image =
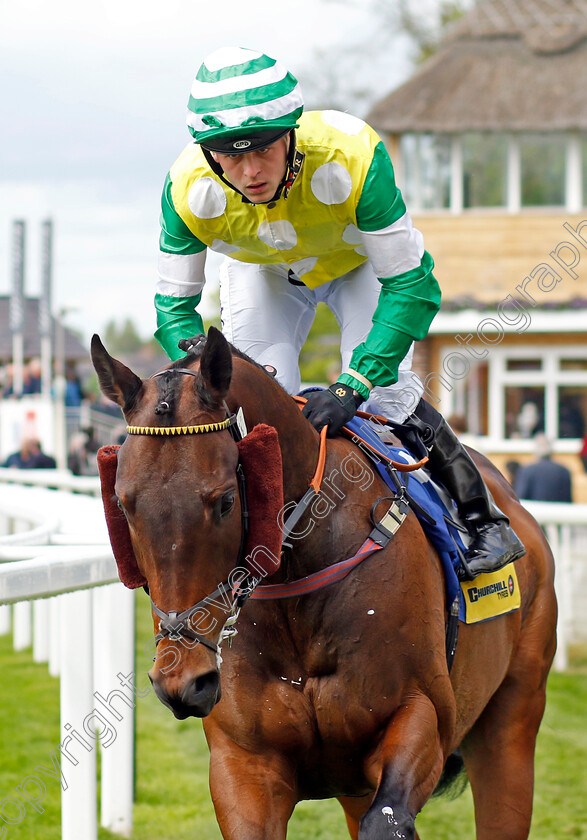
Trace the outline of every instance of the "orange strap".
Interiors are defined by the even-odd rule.
[[[318,460],[316,470],[309,486],[313,488],[317,494],[320,490],[324,473],[326,457],[326,439],[328,426],[324,426],[320,432],[320,438]],[[305,397],[294,395],[293,398],[298,405],[301,411],[308,400]]]
[[[382,459],[386,461],[399,472],[412,472],[424,466],[429,461],[428,456],[413,464],[406,464],[401,462],[397,462],[387,457],[378,450],[363,439],[358,437],[354,432],[344,426],[341,433],[354,442],[359,448],[371,450],[379,461]]]
[[[328,427],[326,424],[320,432],[320,441],[318,461],[315,473],[310,485],[317,494],[320,490],[324,472],[326,457],[326,440]]]
[[[319,492],[323,476],[326,456],[326,439],[327,425],[320,431],[320,447],[317,468],[310,485],[317,492]],[[428,457],[426,457],[413,464],[407,464],[387,459],[390,464],[399,472],[411,472],[421,468],[429,461]],[[388,423],[387,418],[361,411],[357,411],[357,415],[366,419],[374,419],[384,426]],[[361,439],[361,447],[366,447],[375,454],[379,458],[385,458],[385,456],[365,441]],[[306,398],[295,394],[293,398],[301,410],[307,402]],[[343,426],[342,433],[350,439],[354,440],[357,436],[352,432]]]

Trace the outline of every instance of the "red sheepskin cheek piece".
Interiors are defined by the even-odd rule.
[[[132,589],[144,586],[147,582],[138,568],[132,544],[128,525],[125,515],[119,507],[115,493],[115,485],[119,446],[104,446],[97,452],[97,459],[101,484],[101,491],[109,537],[117,565],[120,579],[125,586]]]
[[[282,532],[279,522],[284,500],[281,450],[276,429],[266,424],[259,424],[238,443],[239,457],[245,474],[247,502],[249,510],[249,530],[246,548],[245,564],[256,577],[266,577],[277,571],[281,563]]]
[[[260,423],[238,444],[239,456],[246,478],[246,491],[249,514],[249,530],[245,552],[246,563],[256,577],[272,575],[280,566],[282,534],[279,522],[279,516],[284,504],[281,452],[277,432],[273,427]],[[120,579],[125,586],[132,589],[148,584],[138,567],[126,518],[119,507],[115,493],[115,484],[119,446],[105,446],[100,449],[97,456],[105,516],[110,540]]]

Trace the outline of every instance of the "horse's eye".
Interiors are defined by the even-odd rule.
[[[222,517],[226,515],[233,509],[235,502],[235,497],[234,493],[230,492],[223,495],[220,501],[220,516]]]
[[[120,498],[116,497],[116,504],[121,513],[127,518],[127,512]]]

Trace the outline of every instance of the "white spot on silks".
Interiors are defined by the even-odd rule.
[[[176,550],[176,545],[174,542],[171,547],[172,551]]]
[[[367,611],[368,616],[369,615],[373,615],[375,614],[375,610],[371,609]]]

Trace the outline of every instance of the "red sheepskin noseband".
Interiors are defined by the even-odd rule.
[[[281,554],[282,531],[279,526],[279,515],[284,503],[281,451],[276,430],[270,426],[260,423],[244,438],[238,442],[239,456],[246,478],[247,505],[249,513],[249,529],[245,553],[246,561],[257,578],[260,571],[266,577],[278,570]],[[115,484],[119,446],[105,446],[100,449],[97,456],[103,501],[108,531],[120,579],[125,586],[132,589],[144,586],[147,582],[138,568],[130,536],[127,520],[118,505],[115,493]]]

